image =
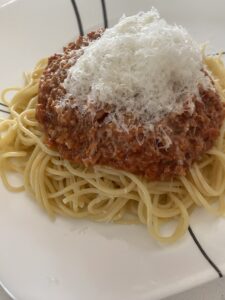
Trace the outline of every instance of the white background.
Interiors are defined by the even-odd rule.
[[[209,283],[193,289],[185,292],[178,295],[169,297],[170,298],[165,298],[164,300],[212,300],[225,300],[225,279],[219,279]],[[0,287],[0,300],[11,300],[11,299]],[[123,300],[121,299],[114,299],[117,300]]]

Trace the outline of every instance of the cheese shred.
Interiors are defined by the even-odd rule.
[[[205,74],[201,51],[199,46],[182,26],[170,25],[164,20],[160,18],[158,11],[154,7],[151,11],[128,17],[123,16],[115,26],[106,30],[100,38],[80,50],[81,54],[74,65],[69,69],[67,77],[63,83],[67,93],[66,97],[60,101],[63,106],[70,95],[76,100],[71,105],[87,108],[90,103],[98,107],[108,105],[115,109],[115,118],[121,126],[125,114],[130,114],[144,126],[148,129],[153,129],[154,123],[160,120],[166,115],[172,111],[178,114],[183,113],[184,109],[192,113],[196,107],[192,101],[193,97],[199,98],[199,84],[205,89],[213,89],[210,79]]]

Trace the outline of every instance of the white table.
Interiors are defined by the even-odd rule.
[[[169,297],[163,300],[191,300],[195,299],[202,300],[225,300],[225,279],[219,279],[209,283],[185,292],[178,295]],[[11,299],[0,287],[0,300],[11,300]],[[119,300],[121,299],[116,299]]]

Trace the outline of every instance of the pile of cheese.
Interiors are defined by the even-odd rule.
[[[124,113],[132,113],[133,117],[141,122],[144,127],[151,128],[158,121],[170,112],[183,113],[184,107],[192,113],[194,107],[193,96],[199,97],[198,85],[202,85],[206,89],[211,88],[210,80],[206,77],[202,71],[204,69],[200,47],[191,37],[185,29],[180,26],[168,24],[165,20],[160,18],[158,11],[154,7],[151,11],[128,17],[123,16],[115,26],[105,31],[101,38],[93,42],[89,46],[82,49],[83,53],[69,70],[64,85],[68,95],[72,95],[76,100],[75,105],[85,105],[89,102],[98,106],[108,104],[113,106],[118,120],[122,120]]]

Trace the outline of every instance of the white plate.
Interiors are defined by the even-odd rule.
[[[55,222],[51,221],[39,207],[24,194],[11,194],[0,184],[0,280],[16,299],[29,300],[72,300],[76,299],[83,300],[121,300],[159,299],[211,280],[219,275],[202,254],[188,232],[181,241],[171,246],[159,246],[148,235],[144,226],[133,226],[105,224],[97,224],[85,221],[57,218]],[[51,54],[58,50],[78,34],[76,18],[70,0],[41,0],[37,1],[25,0],[0,0],[0,35],[1,39],[0,56],[0,88],[21,83],[21,72],[31,70],[38,59]],[[225,49],[225,41],[224,36],[225,20],[224,16],[225,6],[224,0],[207,1],[203,0],[132,1],[124,0],[108,0],[106,4],[109,19],[113,22],[123,13],[131,14],[143,10],[147,10],[153,5],[159,9],[162,15],[170,21],[184,25],[199,42],[211,41],[212,51]],[[191,226],[203,248],[222,273],[225,272],[225,220],[214,218],[202,210],[195,212],[191,218]],[[85,29],[92,28],[94,24],[103,24],[101,0],[81,0],[77,2]]]

